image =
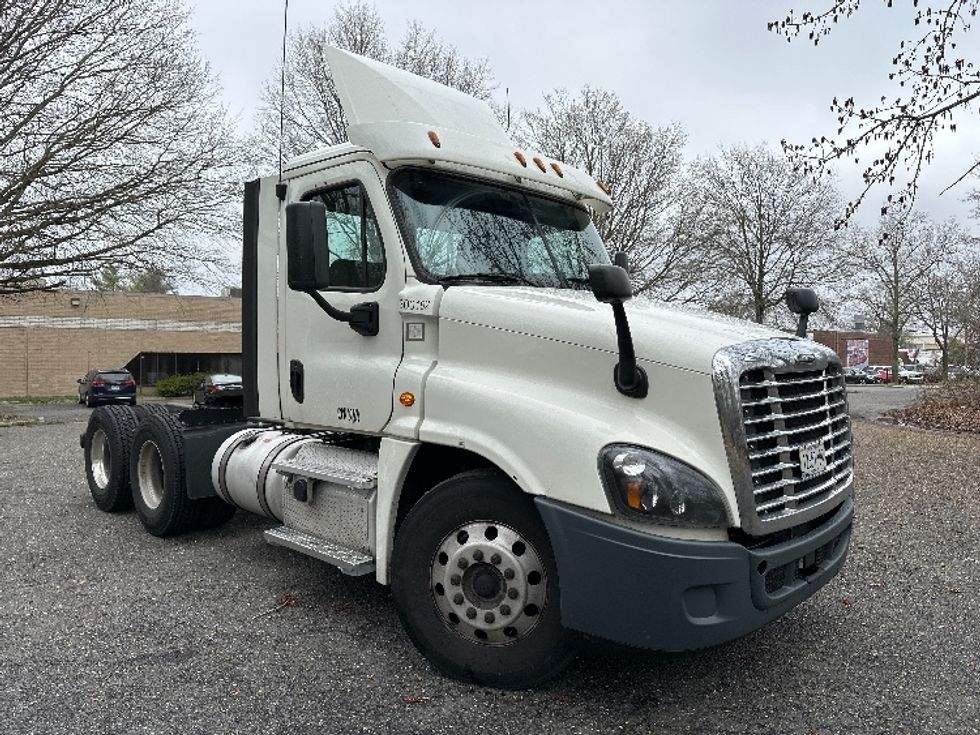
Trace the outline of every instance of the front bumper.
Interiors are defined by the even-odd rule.
[[[666,651],[690,650],[720,644],[751,632],[798,605],[836,575],[845,560],[851,536],[853,505],[850,497],[820,525],[801,536],[757,550],[729,541],[703,542],[671,539],[634,530],[540,496],[535,500],[553,546],[559,573],[562,622],[566,627],[630,645]]]

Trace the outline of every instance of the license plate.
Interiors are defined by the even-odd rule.
[[[804,446],[800,450],[800,461],[802,478],[805,479],[824,473],[827,467],[826,458],[826,453],[822,442],[815,442]]]
[[[119,391],[120,389],[120,387],[116,385],[112,385],[108,387],[110,391]]]

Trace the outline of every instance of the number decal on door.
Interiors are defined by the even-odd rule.
[[[338,407],[337,412],[337,419],[341,422],[348,422],[354,424],[358,423],[360,420],[360,412],[358,408],[344,407]]]

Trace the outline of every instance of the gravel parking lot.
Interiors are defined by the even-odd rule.
[[[78,437],[83,425],[67,413],[59,423],[0,429],[0,586],[0,731],[16,733],[509,733],[672,732],[725,733],[980,733],[980,570],[980,438],[915,431],[856,421],[858,512],[852,554],[841,575],[800,608],[749,637],[710,651],[670,656],[592,643],[578,662],[551,686],[537,691],[503,692],[450,682],[433,672],[402,633],[389,594],[369,578],[349,578],[320,563],[262,541],[263,520],[240,514],[221,530],[164,540],[145,535],[133,514],[107,515],[94,508],[85,483]],[[286,593],[298,604],[275,609]]]

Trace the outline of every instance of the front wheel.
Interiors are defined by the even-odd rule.
[[[445,481],[425,495],[405,518],[395,540],[392,568],[392,590],[398,613],[413,643],[441,671],[451,677],[504,688],[529,688],[557,675],[574,659],[571,634],[561,626],[558,575],[548,538],[532,500],[496,471],[479,470],[463,473]]]

